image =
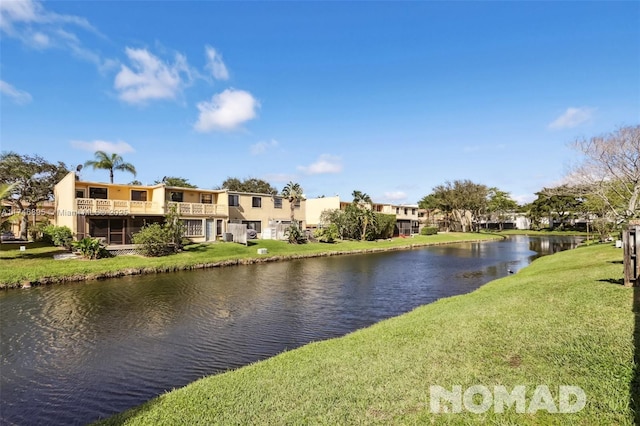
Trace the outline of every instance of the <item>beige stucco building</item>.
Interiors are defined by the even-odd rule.
[[[291,224],[291,204],[287,199],[277,195],[238,192],[234,191],[228,191],[228,204],[229,222],[246,224],[248,229],[254,229],[258,234],[258,238],[273,239],[277,238],[276,230]],[[294,219],[298,222],[300,227],[304,230],[306,219],[306,201],[302,200],[294,206]]]
[[[75,172],[71,172],[54,187],[55,221],[56,226],[66,226],[71,229],[75,238],[80,239],[87,236],[103,239],[108,245],[132,244],[131,237],[147,223],[162,222],[166,213],[174,206],[185,226],[185,236],[194,242],[215,241],[225,232],[229,213],[227,190],[212,190],[197,188],[172,187],[161,184],[150,186],[79,181]]]

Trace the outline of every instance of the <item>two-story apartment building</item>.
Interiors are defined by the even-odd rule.
[[[108,245],[131,244],[133,234],[137,233],[146,223],[162,222],[166,213],[174,206],[185,226],[185,236],[195,242],[214,241],[225,232],[229,213],[227,191],[196,188],[171,187],[161,184],[150,186],[79,181],[75,172],[71,172],[54,187],[55,211],[55,225],[69,227],[77,240],[87,236],[103,239]]]
[[[371,208],[375,212],[392,215],[396,215],[396,235],[409,235],[419,233],[420,218],[419,213],[419,209],[417,205],[399,205],[380,203],[372,203]],[[320,225],[322,212],[326,210],[344,209],[350,202],[341,201],[339,196],[333,196],[331,197],[323,197],[308,199],[306,205],[306,218],[308,227],[312,228],[316,228]]]
[[[235,191],[228,191],[228,204],[229,222],[246,224],[248,229],[254,229],[258,234],[258,238],[273,239],[277,238],[275,230],[279,229],[278,225],[290,225],[291,221],[291,209],[289,200],[278,195],[239,192]],[[306,212],[305,208],[306,202],[302,200],[294,205],[294,218],[304,230]]]

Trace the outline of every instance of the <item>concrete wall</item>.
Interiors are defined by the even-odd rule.
[[[306,202],[306,221],[307,227],[317,227],[320,222],[320,217],[323,211],[330,210],[340,209],[340,200],[339,196],[335,196],[331,197],[327,197],[307,199]]]

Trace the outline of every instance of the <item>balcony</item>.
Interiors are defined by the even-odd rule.
[[[79,214],[92,215],[111,215],[156,214],[165,214],[162,206],[157,203],[146,201],[112,200],[106,199],[96,199],[78,198],[76,201],[76,207]]]
[[[167,202],[167,211],[171,208],[175,206],[179,215],[182,216],[203,216],[222,215],[226,216],[228,213],[225,206],[213,204],[194,203],[172,202]]]

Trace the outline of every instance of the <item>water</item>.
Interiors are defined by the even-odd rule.
[[[339,336],[444,297],[470,292],[487,282],[522,268],[537,256],[575,247],[579,239],[513,237],[505,241],[448,245],[407,251],[308,259],[286,262],[114,279],[101,281],[0,292],[0,402],[0,424],[84,424],[125,410],[168,390],[185,385],[201,377],[241,366],[311,342]]]

